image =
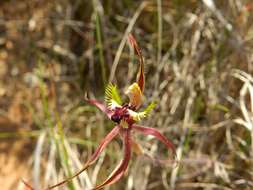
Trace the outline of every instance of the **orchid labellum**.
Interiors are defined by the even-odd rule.
[[[105,93],[105,104],[93,99],[86,100],[91,104],[95,105],[99,109],[106,114],[109,119],[116,123],[116,125],[102,141],[97,148],[93,154],[81,170],[74,175],[67,179],[66,179],[59,183],[47,188],[49,190],[59,186],[69,181],[80,174],[96,161],[101,153],[105,148],[111,140],[113,140],[119,133],[122,137],[124,149],[124,156],[121,162],[105,181],[92,189],[95,190],[100,189],[106,186],[114,183],[120,179],[126,171],[131,157],[132,149],[135,150],[139,147],[132,137],[132,133],[136,131],[141,133],[145,135],[149,135],[153,136],[162,142],[168,149],[172,151],[173,155],[176,156],[176,152],[174,146],[170,140],[160,133],[157,129],[146,127],[135,124],[144,118],[147,117],[150,112],[155,106],[154,102],[147,106],[147,108],[142,111],[137,111],[140,107],[142,103],[144,87],[145,85],[144,66],[144,62],[142,54],[140,49],[134,37],[130,33],[129,37],[129,41],[131,45],[134,49],[139,59],[139,69],[136,82],[129,86],[125,93],[129,98],[129,103],[123,104],[118,92],[117,87],[110,83],[106,88]],[[24,182],[29,189],[33,189],[30,185]]]

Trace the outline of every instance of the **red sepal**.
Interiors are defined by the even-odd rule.
[[[104,104],[95,99],[88,99],[87,102],[93,105],[94,105],[104,113],[108,116],[109,119],[111,119],[112,114],[113,114],[111,110],[107,108]]]
[[[93,190],[97,190],[102,188],[108,185],[110,185],[118,181],[122,177],[126,170],[131,157],[131,143],[130,130],[126,129],[128,130],[124,130],[123,134],[124,152],[124,157],[122,161],[120,163],[106,180],[101,184],[96,186]]]
[[[144,127],[137,125],[132,125],[132,127],[133,129],[142,133],[146,135],[151,135],[158,139],[159,140],[166,145],[167,148],[172,151],[173,155],[174,155],[176,160],[177,160],[176,150],[172,142],[158,131],[157,129],[148,127]]]

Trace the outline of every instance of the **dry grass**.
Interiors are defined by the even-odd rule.
[[[12,163],[22,166],[24,173],[18,172],[20,178],[26,178],[36,187],[45,187],[71,175],[80,168],[99,142],[113,126],[100,112],[84,102],[83,97],[86,91],[91,96],[102,100],[105,85],[109,80],[118,85],[121,92],[135,80],[137,66],[134,54],[127,46],[127,33],[132,32],[141,46],[145,59],[147,79],[145,93],[147,104],[152,100],[158,101],[158,106],[149,118],[143,121],[143,125],[156,127],[174,142],[181,162],[177,168],[170,165],[158,165],[142,156],[134,154],[126,176],[121,180],[107,189],[145,190],[150,189],[253,189],[253,41],[252,13],[253,3],[249,0],[235,0],[215,1],[211,0],[133,1],[128,0],[118,1],[88,1],[84,0],[72,1],[65,0],[59,1],[12,0],[14,1],[0,1],[0,118],[8,118],[6,123],[0,123],[0,144],[3,149],[0,160],[17,158]],[[121,145],[117,140],[112,142],[107,150],[100,158],[97,163],[76,179],[60,189],[87,189],[105,178],[112,170],[121,157]],[[147,154],[166,156],[165,148],[151,138],[140,137],[140,143]],[[0,171],[0,185],[12,189],[24,189],[18,180],[13,181],[13,175],[16,171],[14,166],[9,174],[10,180]],[[6,142],[16,143],[21,141],[24,146],[6,148]],[[25,148],[26,162],[17,154]],[[1,163],[1,169],[8,166]],[[29,141],[29,149],[24,145]]]

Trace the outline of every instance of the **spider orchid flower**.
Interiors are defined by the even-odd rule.
[[[153,136],[162,142],[172,153],[176,157],[176,151],[172,142],[163,135],[156,129],[142,126],[137,124],[136,123],[148,116],[156,104],[153,102],[147,106],[144,110],[139,112],[138,110],[142,103],[144,87],[145,83],[144,68],[144,62],[141,51],[134,37],[129,33],[129,41],[131,45],[134,49],[139,59],[139,69],[136,82],[129,86],[125,93],[129,99],[129,103],[123,104],[118,92],[117,87],[110,83],[106,88],[105,93],[105,105],[97,100],[93,99],[87,99],[88,103],[95,105],[99,109],[106,114],[109,119],[115,122],[115,126],[107,135],[101,142],[93,154],[81,170],[74,175],[68,178],[57,184],[46,189],[49,190],[59,186],[69,181],[80,174],[96,161],[101,153],[112,140],[118,135],[122,137],[124,149],[124,155],[122,160],[119,164],[113,171],[107,179],[102,183],[93,188],[93,190],[97,190],[114,183],[118,181],[123,175],[127,169],[132,153],[132,149],[138,153],[142,152],[140,147],[134,140],[132,136],[133,131],[139,132],[145,135],[149,135]],[[29,189],[33,189],[28,184],[24,182]]]

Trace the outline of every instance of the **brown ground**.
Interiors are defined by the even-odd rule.
[[[17,189],[18,186],[20,186],[20,178],[21,176],[25,178],[27,177],[29,158],[31,154],[32,150],[27,141],[28,140],[16,138],[5,138],[0,140],[0,185],[1,189],[6,190],[12,190]],[[5,117],[0,117],[0,131],[1,133],[6,132],[4,133],[9,132],[10,133],[19,131],[19,125],[14,123],[9,119]]]

